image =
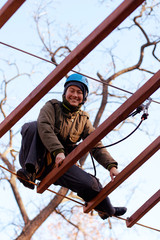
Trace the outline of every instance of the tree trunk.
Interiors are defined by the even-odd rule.
[[[33,235],[40,226],[48,217],[62,201],[64,197],[57,195],[56,195],[44,209],[32,220],[28,222],[28,223],[23,229],[21,233],[15,240],[30,240]],[[61,187],[61,188],[58,193],[64,195],[66,195],[68,191],[68,189]]]

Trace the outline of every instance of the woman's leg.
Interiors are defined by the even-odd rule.
[[[73,165],[69,170],[54,183],[55,185],[59,185],[70,189],[71,190],[77,193],[77,195],[81,197],[83,200],[87,202],[94,198],[100,191],[103,188],[98,180],[98,179],[86,172],[81,169],[75,165]],[[115,208],[112,205],[108,197],[106,197],[95,209],[95,210],[102,211],[108,213],[109,216],[113,216],[115,212]]]

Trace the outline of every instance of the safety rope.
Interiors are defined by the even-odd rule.
[[[25,179],[19,176],[14,172],[8,169],[1,165],[0,166],[0,167],[14,175],[17,176],[17,177],[22,179],[22,180],[32,184],[36,186],[40,185],[38,184],[37,184],[31,181]],[[55,194],[65,198],[79,204],[83,206],[84,206],[86,205],[82,203],[73,199],[61,194],[56,192],[52,190],[47,188],[46,190],[51,192]]]
[[[47,188],[46,190],[51,192],[57,195],[72,201],[83,206],[86,206],[86,203],[82,203],[66,196],[62,194],[56,192],[52,190]],[[0,167],[14,175],[18,177],[19,178],[23,179],[25,181],[33,184],[37,186],[39,185],[31,181],[29,181],[20,177],[14,172],[8,169],[1,165],[0,166]],[[141,224],[137,222],[135,224],[143,227],[146,228],[156,231],[160,232],[160,229],[158,229],[142,224]],[[121,217],[120,217],[112,216],[115,218],[126,221],[129,220]],[[97,210],[95,211],[100,212],[102,211],[98,211]]]
[[[93,150],[98,149],[107,148],[115,145],[123,141],[133,134],[140,126],[142,123],[144,119],[142,119],[135,129],[129,134],[127,136],[122,139],[121,139],[118,141],[111,144],[100,147],[96,147],[92,148]],[[94,171],[94,175],[96,178],[96,168],[94,159],[92,154],[90,151],[90,154],[91,158]]]
[[[1,44],[8,47],[21,52],[31,56],[39,59],[49,63],[54,64],[52,61],[46,59],[31,53],[21,49],[8,44],[3,42],[0,42],[0,44]],[[88,75],[81,73],[84,76],[92,80],[96,81],[100,83],[104,83],[102,84],[107,85],[118,90],[122,91],[126,93],[133,94],[133,93],[129,91],[115,86],[105,82],[104,80],[99,80]],[[157,101],[152,99],[152,102],[159,104],[160,104],[160,102]],[[75,73],[80,73],[78,72],[74,70],[70,70]]]
[[[96,149],[107,148],[113,146],[125,140],[130,136],[139,128],[143,121],[142,119],[140,122],[132,132],[122,139],[121,139],[118,141],[108,145],[106,145],[102,147],[96,147],[92,149]]]
[[[146,228],[160,232],[160,229],[152,228],[154,227],[147,226],[143,224],[141,224],[137,222],[135,224]],[[127,221],[128,219],[127,217],[127,219],[120,217],[115,217],[114,215],[114,217],[119,219],[122,220]]]
[[[134,130],[125,137],[122,139],[121,139],[118,141],[108,145],[106,145],[102,147],[96,147],[92,149],[96,149],[107,148],[113,146],[125,140],[133,134],[140,126],[145,119],[147,119],[148,114],[144,113],[141,118],[141,120],[139,124],[138,124]]]
[[[148,108],[151,102],[151,99],[149,99],[149,102],[147,104],[142,106],[142,105],[137,108],[134,112],[130,114],[127,118],[131,116],[135,116],[136,114],[141,112],[143,109],[143,115],[141,116],[141,120],[139,124],[138,124],[134,130],[125,137],[122,139],[121,139],[118,141],[111,144],[100,147],[95,147],[91,149],[93,150],[105,148],[107,148],[115,145],[125,140],[135,132],[140,126],[145,119],[147,119],[148,115]],[[91,158],[94,171],[94,175],[96,178],[96,168],[93,156],[91,152],[90,153]]]

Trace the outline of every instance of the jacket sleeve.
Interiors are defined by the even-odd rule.
[[[98,163],[102,165],[105,168],[109,170],[113,167],[116,167],[117,169],[118,164],[113,158],[110,154],[106,149],[100,140],[91,151],[91,153]],[[92,133],[95,129],[88,118],[86,122],[86,123],[83,134],[82,138],[84,139],[85,138]]]
[[[38,117],[37,122],[38,128],[38,132],[42,142],[49,152],[54,154],[55,153],[58,151],[59,152],[64,152],[64,148],[60,141],[59,141],[57,136],[55,132],[55,112],[54,108],[50,102],[47,102],[42,108]]]

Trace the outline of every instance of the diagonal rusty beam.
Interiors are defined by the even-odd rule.
[[[25,1],[26,0],[8,0],[5,4],[0,10],[0,29],[9,19],[18,9]]]
[[[140,219],[152,208],[160,201],[160,190],[158,190],[155,194],[144,203],[130,218],[127,219],[126,223],[127,227],[131,227]]]
[[[155,91],[160,87],[160,70],[138,90],[127,100],[112,114],[91,134],[70,153],[65,159],[63,164],[58,168],[53,169],[42,181],[36,190],[40,193],[44,191],[52,184],[61,176],[79,159],[92,148],[96,145],[96,143],[102,139],[105,136],[112,130],[122,121],[147,98]]]
[[[20,119],[48,92],[55,85],[71,70],[84,58],[107,36],[128,16],[140,5],[145,1],[143,0],[126,0],[110,15],[106,19],[87,37],[59,64],[32,92],[6,117],[0,125],[0,138]]]
[[[160,136],[153,142],[139,155],[126,167],[122,170],[114,180],[113,182],[109,182],[101,191],[96,197],[89,202],[88,202],[86,207],[84,207],[84,212],[87,213],[97,206],[100,202],[114,190],[123,182],[132,174],[150,158],[154,153],[160,149]]]

